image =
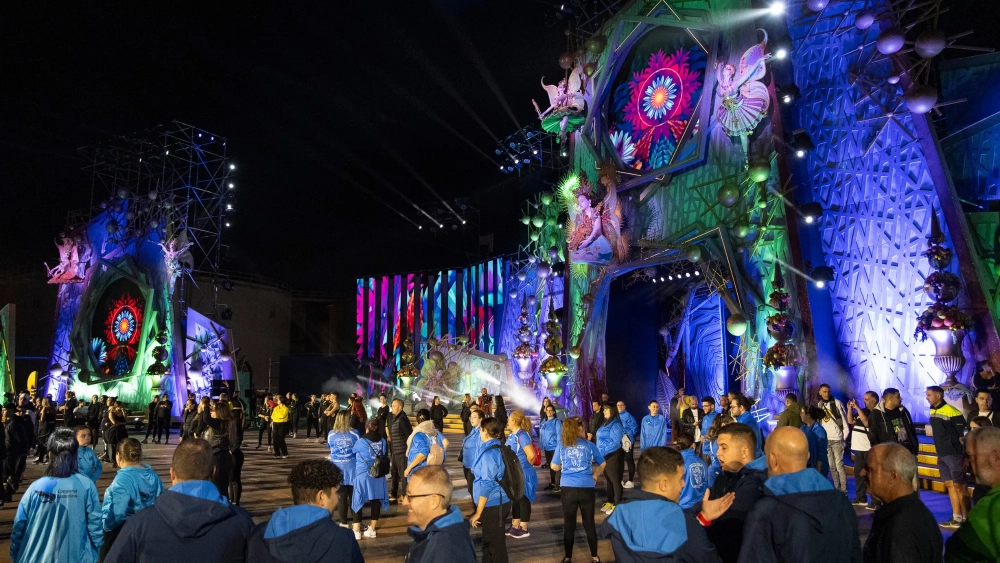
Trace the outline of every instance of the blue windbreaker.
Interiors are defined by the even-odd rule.
[[[102,508],[102,522],[104,531],[110,531],[125,523],[127,519],[141,509],[152,506],[155,500],[165,490],[161,479],[149,465],[143,464],[138,466],[126,466],[119,469],[114,479],[105,492]]]
[[[718,563],[719,559],[714,546],[708,539],[705,528],[700,525],[693,514],[688,514],[675,503],[663,497],[640,490],[631,490],[600,527],[598,531],[600,538],[610,538],[616,561],[620,563],[638,563],[683,561],[689,563]]]
[[[477,504],[480,497],[487,498],[487,507],[497,506],[510,501],[497,480],[503,477],[505,470],[501,453],[499,449],[489,449],[490,447],[501,444],[498,439],[492,439],[481,444],[478,458],[473,468],[475,479],[473,486],[473,502]]]
[[[658,413],[655,417],[649,414],[642,419],[640,439],[640,451],[656,446],[665,446],[667,443],[667,420],[663,415]]]
[[[686,509],[702,501],[706,490],[711,487],[711,478],[708,466],[704,462],[692,449],[688,448],[681,452],[684,462],[684,476],[685,482],[678,503],[682,509]]]
[[[82,474],[89,478],[96,483],[103,473],[102,463],[98,459],[93,449],[88,446],[78,448],[78,473]]]
[[[328,434],[327,443],[330,450],[330,461],[336,465],[343,472],[343,483],[348,484],[353,482],[355,474],[355,456],[353,452],[354,445],[359,438],[356,432],[352,431],[342,432],[338,432],[330,431]]]
[[[383,439],[373,442],[365,438],[361,438],[355,443],[353,452],[356,456],[356,466],[353,484],[352,511],[359,512],[367,502],[374,500],[381,500],[382,511],[389,509],[387,481],[386,477],[372,477],[369,473],[370,469],[376,462],[376,455],[388,455],[387,442]]]
[[[462,455],[462,459],[463,467],[467,468],[471,470],[475,464],[478,458],[482,441],[477,427],[473,427],[473,429],[468,435],[463,438]]]
[[[619,413],[619,415],[623,428],[624,434],[628,436],[631,441],[634,442],[638,433],[638,426],[634,417],[626,411]]]
[[[579,437],[575,446],[566,447],[560,442],[555,451],[552,463],[560,466],[560,486],[571,488],[594,488],[595,484],[593,476],[593,463],[599,465],[606,462],[596,445]]]
[[[539,427],[540,441],[540,446],[543,451],[554,451],[558,446],[561,439],[562,427],[562,422],[557,418],[552,418],[541,422]]]
[[[95,484],[87,477],[78,473],[65,478],[41,477],[28,487],[19,503],[10,538],[10,556],[14,563],[91,563],[98,561],[98,553],[103,541],[103,532],[101,522],[101,508]]]
[[[701,435],[703,440],[702,449],[702,454],[707,455],[712,455],[710,443],[707,437],[709,430],[718,413],[713,411],[713,412],[703,416],[701,423]]]
[[[516,454],[520,462],[524,476],[524,496],[531,502],[535,501],[538,478],[537,473],[532,465],[528,460],[524,449],[532,444],[531,436],[523,430],[520,429],[510,435],[506,443]]]
[[[740,415],[736,418],[736,422],[745,424],[751,427],[755,433],[757,441],[755,454],[755,458],[760,457],[763,453],[763,435],[760,426],[755,417],[752,413],[748,411]]]
[[[624,432],[622,424],[619,421],[613,420],[608,424],[606,424],[597,429],[596,440],[598,448],[603,456],[606,456],[621,448],[621,443]]]
[[[816,464],[820,462],[819,473],[825,477],[829,475],[830,468],[829,464],[827,447],[828,443],[828,439],[826,431],[823,427],[821,422],[817,421],[810,426],[803,424],[801,429],[806,435],[808,443],[809,454],[809,458],[807,467],[816,469]]]

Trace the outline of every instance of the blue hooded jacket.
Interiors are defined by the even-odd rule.
[[[260,524],[254,528],[247,546],[247,563],[318,563],[324,561],[343,561],[347,563],[363,563],[363,557],[358,544],[350,530],[341,527],[331,519],[331,515],[326,509],[312,505],[297,505],[277,509],[268,521]]]
[[[684,476],[685,482],[678,503],[682,509],[686,509],[702,501],[706,490],[711,487],[709,468],[704,462],[692,449],[688,448],[681,451],[684,464]]]
[[[833,488],[829,481],[811,467],[795,472],[771,477],[764,482],[763,495],[749,512],[745,524],[739,563],[750,563],[788,561],[808,561],[812,563],[860,563],[862,559],[856,514],[845,495]]]
[[[450,563],[473,563],[477,561],[475,549],[471,538],[469,522],[465,519],[457,506],[452,505],[446,513],[432,520],[423,531],[416,526],[408,528],[408,533],[415,541],[407,556],[406,563],[433,563],[446,561]]]
[[[467,468],[471,470],[476,462],[480,451],[480,447],[482,443],[479,432],[477,428],[473,428],[469,435],[463,438],[462,455],[462,459],[463,467]]]
[[[634,442],[638,433],[638,426],[634,417],[626,411],[625,411],[618,414],[623,428],[624,434],[628,436],[631,441]]]
[[[204,561],[238,561],[244,558],[248,540],[254,527],[253,520],[243,508],[230,505],[212,481],[195,480],[180,482],[162,493],[154,502],[152,507],[137,512],[127,520],[106,559],[106,563],[168,563]]]
[[[126,466],[119,469],[114,479],[105,492],[102,512],[103,530],[108,531],[113,530],[124,523],[127,519],[143,508],[153,505],[155,499],[163,493],[164,486],[161,480],[154,470],[148,465],[143,464],[138,466]]]
[[[100,506],[96,486],[89,478],[78,473],[65,478],[41,477],[28,487],[19,503],[10,538],[10,556],[14,563],[90,563],[98,561],[98,552],[103,543]]]
[[[486,508],[508,503],[509,499],[497,481],[504,476],[505,469],[500,449],[488,449],[500,443],[498,439],[492,439],[481,444],[479,456],[472,470],[475,476],[472,499],[475,504],[481,496],[487,498]]]
[[[645,416],[642,420],[640,439],[640,451],[656,446],[665,446],[667,442],[667,422],[666,417],[658,413],[656,416],[650,415]]]
[[[811,425],[802,425],[801,429],[807,437],[809,453],[809,458],[807,467],[816,468],[816,464],[820,463],[819,473],[825,477],[828,476],[830,468],[829,465],[827,448],[828,442],[826,431],[818,420]]]
[[[343,483],[351,485],[354,480],[356,463],[353,448],[359,437],[354,431],[340,432],[332,431],[328,433],[327,444],[330,449],[330,461],[339,468],[341,469],[343,476]]]
[[[525,449],[533,443],[530,435],[526,431],[519,429],[508,437],[506,445],[512,449],[518,457],[524,476],[524,496],[530,502],[534,502],[536,497],[538,480],[537,472],[527,458]]]
[[[103,473],[102,463],[98,459],[93,449],[89,446],[78,447],[78,472],[86,476],[96,483]]]
[[[701,436],[706,437],[718,413],[714,411],[702,417],[701,424]],[[702,454],[707,455],[715,455],[711,450],[711,443],[707,438],[703,438]]]
[[[756,445],[755,458],[759,458],[763,453],[763,448],[764,440],[760,426],[755,417],[752,413],[748,411],[740,415],[736,418],[736,422],[745,424],[751,427],[755,434],[757,441]]]
[[[629,490],[622,501],[600,527],[599,534],[601,538],[610,538],[616,561],[620,563],[663,563],[674,562],[697,563],[717,563],[719,559],[714,546],[708,539],[704,528],[697,521],[695,516],[684,511],[677,504],[662,496],[639,490]]]
[[[603,425],[597,430],[596,437],[596,442],[599,450],[604,457],[622,448],[621,444],[624,431],[622,424],[619,421],[613,420],[610,423]]]
[[[539,426],[540,446],[543,451],[555,451],[559,444],[561,439],[562,427],[562,422],[557,418],[553,418],[542,421]]]

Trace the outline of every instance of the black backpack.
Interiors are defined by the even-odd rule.
[[[376,478],[380,478],[384,477],[390,473],[390,458],[386,455],[379,455],[369,442],[369,446],[374,456],[373,463],[369,467],[368,473],[370,477]]]
[[[524,496],[525,484],[525,477],[519,460],[515,452],[508,446],[504,444],[498,444],[489,447],[487,450],[497,449],[500,450],[504,467],[504,476],[496,480],[510,500],[512,502],[517,502]]]

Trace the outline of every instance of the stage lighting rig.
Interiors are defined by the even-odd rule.
[[[542,130],[539,124],[531,124],[515,132],[498,142],[494,151],[500,161],[499,167],[501,172],[506,174],[515,173],[529,173],[538,168],[562,169],[566,166],[555,157],[561,148],[555,141],[556,137]]]
[[[797,101],[800,96],[800,90],[794,83],[782,86],[778,86],[777,93],[779,100],[785,105],[792,105]]]
[[[823,209],[820,203],[816,202],[812,202],[801,205],[800,209],[800,213],[807,224],[814,224],[819,218],[822,215]]]
[[[795,156],[799,158],[804,158],[809,151],[815,149],[815,146],[811,139],[805,131],[806,130],[797,130],[792,132],[792,139],[789,145],[790,149],[794,152]]]
[[[811,277],[815,285],[819,289],[824,289],[834,280],[833,269],[827,266],[820,266],[812,270]]]
[[[418,230],[425,230],[437,234],[450,234],[463,233],[473,230],[478,237],[479,229],[479,210],[471,206],[465,198],[448,201],[423,202],[420,207],[426,210],[429,216],[420,215],[414,219],[417,224]]]

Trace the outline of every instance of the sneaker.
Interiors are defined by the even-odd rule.
[[[375,530],[370,528],[364,532],[363,536],[367,538],[376,538],[377,534]]]
[[[513,527],[507,527],[505,531],[505,536],[512,536]]]
[[[631,481],[627,481],[623,483],[623,487],[627,489],[631,489],[634,488],[634,483]]]
[[[558,486],[554,488],[553,489],[552,491],[556,493],[560,493],[561,491],[561,487],[558,487]]]
[[[281,457],[281,459],[285,459],[289,456],[287,455],[283,455],[279,457]]]
[[[868,505],[867,501],[863,500],[855,500],[850,503],[854,506],[864,506]]]
[[[549,491],[550,491],[554,489],[556,487],[552,484],[550,484],[543,488],[545,489],[542,490]]]
[[[602,505],[601,511],[607,514],[611,513],[613,509],[613,505],[611,503],[607,502]]]
[[[950,520],[939,523],[939,527],[940,526],[947,529],[958,529],[962,523],[954,519],[950,519]]]
[[[525,529],[519,527],[511,530],[511,531],[508,535],[515,539],[525,538],[530,536],[530,533]]]
[[[868,503],[865,507],[866,510],[872,511],[876,510],[876,506],[874,504],[870,503]]]
[[[359,531],[354,531],[354,536],[357,541],[360,541],[362,538],[361,532]]]
[[[397,502],[397,498],[394,496],[390,496],[389,498],[389,502],[391,503],[395,503]]]

